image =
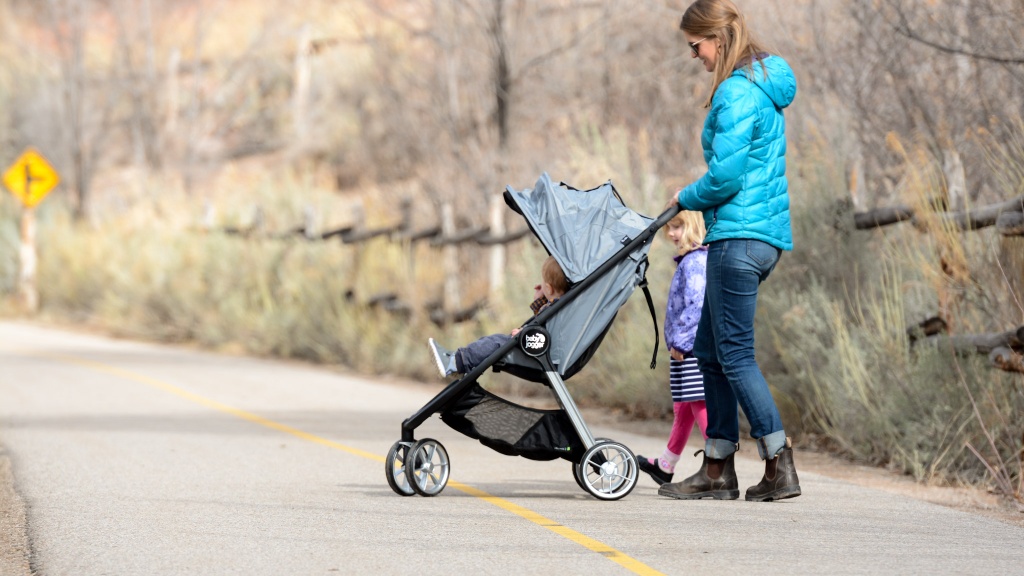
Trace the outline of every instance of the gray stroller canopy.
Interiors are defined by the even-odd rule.
[[[523,215],[534,233],[547,250],[559,263],[570,282],[575,283],[581,281],[652,223],[653,219],[638,214],[624,205],[610,181],[592,190],[578,190],[563,183],[555,184],[545,172],[539,178],[534,188],[517,191],[508,186],[506,199],[512,198],[511,207]],[[646,255],[650,247],[649,243],[635,253],[634,260],[639,261]]]
[[[582,282],[649,227],[655,220],[636,213],[625,206],[610,182],[590,190],[578,190],[562,183],[555,184],[545,172],[538,180],[534,188],[517,191],[509,187],[504,198],[511,208],[523,215],[531,229],[550,254],[557,260],[570,282],[574,284]],[[646,241],[595,278],[578,287],[583,292],[577,293],[570,287],[571,300],[544,323],[551,336],[550,360],[562,376],[567,378],[579,370],[592,356],[619,309],[645,277],[650,242]],[[514,371],[516,366],[535,368],[537,363],[516,348],[504,358],[499,369]]]

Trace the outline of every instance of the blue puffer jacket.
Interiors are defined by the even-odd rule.
[[[796,97],[796,80],[791,68],[780,56],[770,56],[753,64],[754,80],[748,79],[747,68],[742,67],[721,83],[715,93],[704,126],[701,139],[708,170],[699,180],[681,190],[678,196],[682,209],[703,211],[707,232],[705,243],[731,238],[758,239],[786,251],[793,248],[789,208],[788,184],[785,175],[785,122],[783,111]],[[763,73],[761,61],[767,71],[767,78]]]

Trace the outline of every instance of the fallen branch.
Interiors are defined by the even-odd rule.
[[[951,347],[955,353],[962,356],[972,354],[988,354],[997,348],[1007,348],[1015,350],[1024,350],[1024,325],[1001,333],[995,333],[971,335],[954,335],[950,336],[942,335],[932,336],[926,339],[943,349]]]
[[[450,323],[461,323],[473,319],[478,312],[486,306],[486,299],[482,299],[462,309],[447,312],[441,307],[440,303],[435,302],[427,305],[430,320],[437,326],[442,327]]]
[[[988,357],[994,366],[1008,372],[1015,372],[1024,374],[1024,354],[1018,353],[1007,347],[997,347],[990,352]]]
[[[884,226],[912,219],[915,210],[906,206],[897,206],[895,207],[879,208],[865,212],[854,213],[854,221],[856,229],[867,229]]]
[[[913,345],[919,339],[947,332],[948,326],[945,320],[938,316],[934,316],[923,321],[916,325],[911,326],[906,329],[910,345]]]
[[[429,239],[441,234],[441,227],[439,226],[432,227],[417,231],[411,230],[403,230],[391,235],[391,239],[394,241],[408,241],[414,243],[422,240]]]
[[[1004,202],[969,211],[940,213],[938,217],[952,224],[961,230],[972,230],[995,225],[1000,215],[1004,213],[1024,212],[1024,196]],[[916,223],[917,217],[912,218]]]
[[[973,230],[996,225],[1002,216],[1007,213],[1005,228],[998,228],[1002,235],[1024,235],[1024,228],[1018,230],[1012,222],[1018,222],[1012,214],[1024,218],[1024,194],[1014,199],[968,211],[958,212],[941,212],[936,216],[961,230]],[[921,224],[922,217],[916,214],[913,207],[901,206],[874,209],[870,211],[854,213],[854,221],[856,229],[867,229],[889,225],[909,220],[917,227]],[[1004,229],[1013,233],[1007,234]]]
[[[436,236],[430,240],[430,245],[436,247],[444,246],[454,244],[460,244],[474,239],[481,235],[488,234],[489,228],[487,225],[482,227],[469,229],[447,236]]]
[[[1005,212],[999,215],[996,223],[996,227],[1000,234],[1004,236],[1024,236],[1024,212]]]
[[[474,239],[478,244],[486,246],[488,245],[505,244],[518,240],[528,235],[530,232],[529,228],[524,228],[516,232],[508,233],[502,236],[493,236],[488,233],[478,235]]]

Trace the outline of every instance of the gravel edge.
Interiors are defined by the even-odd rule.
[[[14,576],[33,576],[30,564],[31,549],[29,542],[25,507],[24,502],[15,490],[10,460],[4,447],[0,444],[0,574]]]

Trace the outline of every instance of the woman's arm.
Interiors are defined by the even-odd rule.
[[[725,203],[740,190],[752,141],[758,110],[758,97],[751,91],[760,89],[744,78],[730,78],[721,84],[714,98],[712,109],[709,113],[714,125],[707,172],[698,180],[680,191],[678,195],[680,205],[685,209],[702,211]]]

